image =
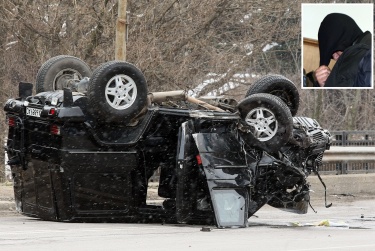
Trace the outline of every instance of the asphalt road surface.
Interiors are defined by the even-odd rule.
[[[278,210],[267,206],[262,208],[257,214],[249,219],[249,228],[217,229],[213,226],[170,225],[154,224],[100,223],[63,223],[42,221],[22,216],[6,216],[0,217],[0,251],[23,250],[33,251],[50,250],[54,251],[61,250],[67,251],[80,250],[169,250],[264,250],[342,250],[375,250],[375,199],[359,200],[352,198],[331,197],[329,202],[333,201],[333,207],[326,209],[322,201],[313,202],[317,214],[310,210],[306,215],[298,215]],[[202,227],[209,227],[209,231],[202,231]]]

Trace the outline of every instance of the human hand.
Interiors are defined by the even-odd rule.
[[[315,77],[320,87],[322,87],[324,86],[327,79],[331,72],[330,68],[324,65],[323,65],[316,69],[315,72]]]

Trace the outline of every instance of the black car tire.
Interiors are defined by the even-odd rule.
[[[70,88],[74,81],[68,81],[76,79],[80,80],[86,77],[90,78],[92,73],[91,69],[85,62],[80,59],[76,57],[65,55],[59,55],[48,60],[42,65],[37,74],[36,81],[36,92],[38,93],[48,91],[62,90],[65,88]]]
[[[296,115],[298,111],[300,100],[299,93],[297,88],[292,81],[285,77],[281,75],[266,75],[253,83],[248,90],[245,96],[245,98],[253,94],[260,93],[268,93],[277,96],[284,101],[284,102],[289,108],[293,117]]]
[[[87,93],[90,111],[96,118],[99,123],[115,123],[122,124],[130,122],[131,119],[135,117],[144,109],[147,104],[147,95],[148,93],[146,80],[142,72],[136,67],[129,63],[121,61],[112,61],[105,63],[95,69],[90,80]]]
[[[293,119],[290,110],[280,98],[271,94],[263,93],[257,93],[249,96],[240,102],[237,107],[240,113],[242,121],[241,121],[244,126],[239,131],[245,142],[251,146],[255,146],[269,152],[276,152],[284,145],[288,142],[292,133],[293,125]]]

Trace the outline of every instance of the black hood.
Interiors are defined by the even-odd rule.
[[[351,46],[358,36],[359,36],[363,33],[356,23],[352,18],[347,15],[339,13],[331,13],[325,17],[321,23],[318,34],[319,47],[320,53],[320,65],[328,65],[333,53],[337,51],[344,51],[347,47]]]

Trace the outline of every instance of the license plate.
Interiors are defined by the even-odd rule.
[[[40,115],[42,111],[41,109],[32,108],[28,107],[26,107],[26,115],[36,117],[40,117]]]

